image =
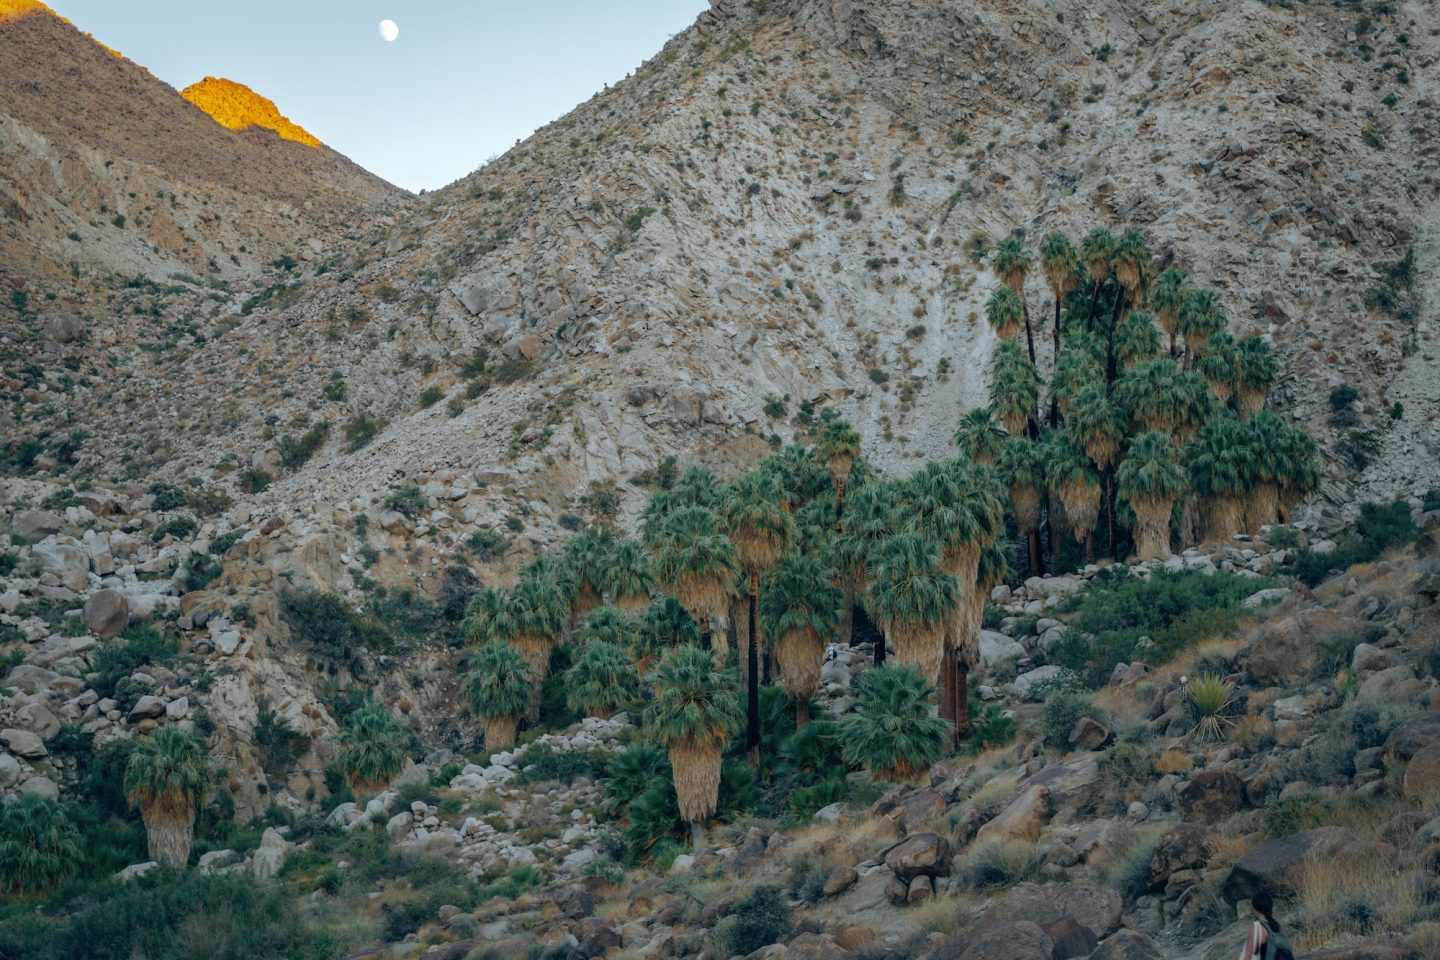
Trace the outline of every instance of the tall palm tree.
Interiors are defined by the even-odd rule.
[[[1130,367],[1138,362],[1155,358],[1160,351],[1160,336],[1154,316],[1148,312],[1136,310],[1128,314],[1122,322],[1116,332],[1115,347],[1116,354],[1123,367]]]
[[[1283,432],[1287,429],[1272,411],[1262,410],[1241,422],[1240,435],[1246,448],[1251,482],[1245,494],[1242,512],[1242,531],[1256,534],[1262,527],[1278,521],[1280,488],[1286,469]]]
[[[1079,287],[1080,255],[1066,233],[1056,231],[1047,234],[1042,241],[1040,249],[1041,264],[1054,299],[1053,345],[1057,356],[1061,346],[1061,311],[1065,296]]]
[[[998,467],[1001,477],[1008,483],[1011,505],[1020,533],[1027,538],[1028,552],[1028,576],[1043,575],[1044,565],[1040,539],[1040,529],[1045,484],[1043,451],[1040,445],[1024,438],[1015,438],[1007,443],[1000,456]]]
[[[471,655],[469,668],[462,680],[468,708],[481,718],[486,750],[493,753],[515,747],[518,724],[528,707],[535,680],[534,670],[523,656],[508,644],[492,641],[484,644]]]
[[[1114,274],[1124,292],[1127,304],[1132,306],[1140,303],[1142,291],[1151,274],[1151,261],[1149,249],[1143,234],[1132,228],[1125,231],[1116,241],[1112,256]]]
[[[1007,442],[1007,435],[1001,429],[988,409],[980,407],[968,412],[962,417],[954,440],[960,451],[961,456],[973,462],[985,464],[993,463],[1000,454]]]
[[[339,738],[342,749],[337,761],[357,800],[385,789],[404,768],[407,758],[405,730],[384,707],[370,700],[348,718]]]
[[[842,592],[833,585],[834,574],[809,557],[792,554],[766,577],[761,607],[766,631],[774,640],[777,660],[781,670],[781,684],[796,704],[796,725],[799,730],[809,721],[809,703],[818,691],[825,645],[841,618]]]
[[[1069,434],[1068,427],[1048,432],[1043,441],[1047,484],[1060,498],[1073,539],[1085,545],[1087,558],[1092,555],[1092,536],[1099,512],[1101,497],[1100,477],[1091,458]]]
[[[45,896],[51,893],[73,873],[82,859],[79,831],[60,805],[35,796],[24,796],[0,808],[0,892],[7,897]]]
[[[859,458],[861,449],[861,436],[847,421],[837,416],[824,421],[815,442],[815,453],[827,466],[835,492],[836,520],[842,519],[846,487],[855,462]]]
[[[833,493],[828,463],[823,464],[817,461],[817,450],[801,443],[793,443],[786,446],[781,452],[762,461],[759,467],[762,471],[770,473],[777,479],[783,492],[783,504],[787,510],[794,511],[822,494]],[[850,483],[855,482],[854,471],[863,462],[852,456]]]
[[[600,607],[588,614],[580,626],[576,638],[581,644],[596,641],[609,643],[626,650],[633,646],[638,626],[634,620],[614,607]]]
[[[1192,287],[1182,301],[1178,315],[1178,329],[1184,338],[1187,352],[1190,356],[1192,366],[1202,352],[1209,338],[1225,330],[1226,317],[1218,295],[1214,290]]]
[[[1278,373],[1278,367],[1268,344],[1259,336],[1252,336],[1240,341],[1236,349],[1236,367],[1235,396],[1238,415],[1243,419],[1262,410]]]
[[[627,539],[618,543],[611,552],[606,565],[600,574],[600,587],[605,594],[609,595],[617,608],[626,612],[636,612],[648,608],[656,586],[649,555],[642,544],[634,540]]]
[[[648,680],[655,693],[645,712],[645,726],[651,737],[666,748],[670,761],[681,817],[690,823],[694,850],[705,848],[704,823],[717,809],[722,754],[730,740],[740,728],[743,718],[739,698],[725,675],[716,666],[712,657],[700,648],[686,645],[666,654]]]
[[[1163,358],[1138,363],[1116,382],[1115,398],[1141,432],[1158,431],[1170,434],[1182,445],[1210,415],[1213,405],[1212,396],[1208,385],[1200,374],[1194,371],[1181,371],[1173,360]]]
[[[618,711],[628,708],[639,699],[638,677],[634,665],[625,648],[619,644],[597,639],[589,639],[583,643],[578,654],[564,675],[567,701],[570,707],[591,716],[608,718]]]
[[[188,861],[193,839],[193,828],[197,806],[210,789],[210,762],[204,743],[192,732],[176,726],[166,726],[158,729],[134,750],[126,765],[123,784],[127,799],[140,808],[147,832],[150,859],[172,867],[183,867]]]
[[[543,569],[530,571],[510,592],[510,615],[516,627],[509,640],[531,667],[533,674],[532,695],[527,717],[532,723],[538,718],[542,685],[547,674],[552,653],[563,636],[572,611],[571,602],[566,583],[554,576],[546,576]]]
[[[1137,555],[1141,560],[1168,559],[1170,555],[1170,518],[1175,502],[1186,492],[1188,477],[1168,436],[1158,432],[1145,432],[1134,438],[1116,476],[1119,495],[1130,507],[1136,518],[1134,534]]]
[[[989,395],[991,413],[998,418],[1012,436],[1019,436],[1025,430],[1027,422],[1034,416],[1041,386],[1040,379],[1034,365],[1015,343],[1006,341],[997,346],[992,363],[992,376]]]
[[[945,625],[961,601],[960,582],[941,567],[940,544],[932,536],[908,531],[894,534],[881,544],[871,563],[872,580],[865,592],[864,601],[871,618],[882,629],[901,663],[913,665],[926,677],[937,677],[944,652]]]
[[[1195,368],[1204,378],[1219,403],[1228,404],[1234,395],[1238,379],[1237,346],[1233,337],[1228,332],[1220,332],[1213,335],[1207,342],[1204,353]]]
[[[1105,374],[1103,359],[1094,352],[1088,338],[1072,336],[1065,347],[1057,356],[1050,386],[1051,397],[1061,416],[1068,414],[1069,405],[1076,392],[1087,383],[1104,382]]]
[[[1033,364],[1036,356],[1032,329],[1029,317],[1024,288],[1026,276],[1032,265],[1032,258],[1019,237],[1011,235],[997,244],[992,261],[992,268],[1004,285],[1015,292],[1020,302],[1022,316],[1025,329],[1028,354]]]
[[[701,466],[692,466],[685,471],[669,490],[661,491],[652,496],[642,515],[642,542],[653,551],[666,539],[666,527],[670,518],[688,508],[698,507],[712,509],[719,504],[721,484],[713,472]]]
[[[482,644],[490,642],[507,642],[514,636],[516,628],[511,612],[510,597],[504,589],[489,587],[483,589],[472,598],[467,606],[463,627],[467,641],[473,644]]]
[[[925,679],[927,675],[908,665],[888,665],[866,671],[857,682],[857,711],[839,722],[838,730],[845,763],[866,765],[876,780],[898,782],[921,780],[929,767],[944,757],[950,745],[950,728],[945,721],[930,714],[926,702],[936,693]]]
[[[653,661],[681,645],[699,645],[701,641],[699,625],[675,597],[666,596],[651,605],[642,617],[637,631],[632,642],[631,652],[637,662],[637,670],[642,673],[647,670]]]
[[[1228,543],[1242,529],[1244,517],[1244,498],[1253,480],[1248,448],[1238,420],[1227,413],[1220,413],[1207,422],[1186,448],[1185,456],[1193,489],[1203,498],[1201,508],[1205,540]]]
[[[699,506],[677,511],[666,524],[666,538],[660,545],[653,564],[657,578],[663,586],[675,596],[701,627],[702,637],[710,637],[717,661],[722,663],[728,650],[723,632],[710,633],[710,619],[724,615],[727,607],[730,587],[739,571],[737,550],[733,542],[721,531],[719,518],[714,511]]]
[[[878,478],[872,478],[852,490],[847,511],[847,521],[833,548],[833,565],[841,581],[848,615],[871,582],[871,560],[878,555],[878,548],[896,529],[894,488],[891,484]],[[885,641],[881,638],[875,642],[874,660],[877,664],[885,662]],[[846,633],[842,638],[848,643],[853,635]],[[847,615],[847,623],[853,619]]]
[[[1117,404],[1109,397],[1103,383],[1093,382],[1080,388],[1071,401],[1065,422],[1070,437],[1077,442],[1100,470],[1107,470],[1117,461],[1125,433],[1124,424]]]
[[[734,545],[740,569],[745,579],[747,602],[744,657],[747,694],[746,746],[751,755],[752,764],[758,767],[761,736],[759,698],[760,669],[758,615],[762,577],[774,568],[793,533],[793,523],[790,516],[781,505],[783,493],[777,480],[768,472],[756,470],[736,478],[728,487],[720,507],[722,529]]]
[[[1279,460],[1279,514],[1282,522],[1290,523],[1293,509],[1304,497],[1318,487],[1320,475],[1316,459],[1316,446],[1313,438],[1298,428],[1286,426],[1282,428],[1274,443]]]
[[[1101,289],[1111,276],[1113,260],[1117,239],[1107,228],[1098,227],[1091,230],[1082,241],[1080,247],[1080,257],[1085,263],[1093,280],[1090,303],[1087,314],[1087,328],[1094,317]]]
[[[571,538],[565,545],[561,554],[575,584],[575,591],[571,602],[573,619],[577,621],[601,604],[603,585],[615,545],[614,535],[608,530],[601,529],[588,531]]]
[[[994,289],[987,301],[985,309],[986,319],[1000,340],[1009,341],[1014,339],[1024,324],[1024,309],[1020,296],[1008,286],[1001,284]]]
[[[1159,322],[1169,339],[1169,353],[1172,358],[1176,356],[1177,337],[1180,329],[1179,314],[1191,290],[1188,276],[1181,270],[1171,267],[1160,274],[1150,291],[1150,302],[1157,314]]]

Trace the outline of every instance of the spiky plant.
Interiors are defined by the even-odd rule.
[[[1082,241],[1079,253],[1097,284],[1102,284],[1111,276],[1113,259],[1118,239],[1106,228],[1099,227],[1090,231]]]
[[[1244,499],[1253,481],[1248,449],[1239,423],[1229,413],[1221,413],[1212,418],[1197,434],[1184,451],[1193,490],[1202,497],[1201,512],[1204,539],[1217,542],[1229,542],[1243,525]]]
[[[1278,373],[1278,367],[1268,344],[1259,336],[1250,336],[1239,342],[1236,349],[1235,378],[1235,395],[1237,411],[1242,419],[1262,410]]]
[[[1104,383],[1094,382],[1081,387],[1072,399],[1065,421],[1069,436],[1078,443],[1099,469],[1107,470],[1116,462],[1125,434],[1124,424],[1118,406],[1109,398]]]
[[[210,759],[204,743],[192,732],[176,726],[163,726],[138,745],[127,762],[123,783],[127,799],[140,808],[147,832],[149,854],[152,860],[176,868],[183,867],[190,857],[196,808],[210,789]]]
[[[618,543],[611,552],[607,564],[600,574],[602,591],[610,597],[617,608],[626,612],[635,612],[643,610],[649,606],[656,587],[655,580],[651,567],[651,557],[640,542],[627,539]]]
[[[82,858],[79,831],[60,805],[35,796],[24,796],[0,808],[0,892],[9,897],[45,896],[55,891],[75,870]]]
[[[1090,551],[1092,534],[1098,517],[1101,497],[1100,477],[1091,458],[1070,435],[1067,427],[1047,433],[1043,443],[1047,485],[1057,494],[1062,504],[1074,540],[1086,544],[1087,556]]]
[[[1213,674],[1203,674],[1190,680],[1187,686],[1188,705],[1196,723],[1190,735],[1200,742],[1218,742],[1224,740],[1234,721],[1226,714],[1234,699],[1234,687],[1220,676]]]
[[[473,644],[482,644],[490,642],[507,642],[515,635],[516,627],[512,615],[509,595],[502,589],[490,587],[483,589],[473,597],[467,605],[464,627],[466,640]]]
[[[621,710],[627,709],[639,700],[638,673],[624,646],[602,640],[592,639],[584,642],[569,668],[564,674],[567,702],[572,709],[579,710],[588,716],[608,717]]]
[[[508,644],[492,641],[481,646],[472,654],[468,669],[463,678],[463,689],[469,709],[481,718],[486,749],[493,753],[515,747],[518,723],[528,707],[535,681],[534,670],[522,655]]]
[[[914,665],[924,676],[936,678],[944,652],[945,624],[961,602],[960,582],[941,566],[940,545],[933,537],[917,532],[901,532],[893,535],[881,544],[871,563],[872,580],[864,595],[864,604],[872,619],[884,632],[901,663]]]
[[[712,657],[700,648],[686,645],[667,654],[647,680],[656,694],[644,713],[644,725],[650,737],[668,750],[681,817],[691,824],[694,849],[704,849],[704,822],[716,811],[722,758],[726,746],[742,725],[743,715],[738,695],[727,678],[716,666]]]
[[[847,484],[855,461],[859,458],[861,449],[861,437],[848,421],[838,417],[832,417],[823,423],[816,437],[814,450],[816,456],[827,466],[835,492],[837,514],[841,513]]]
[[[1226,317],[1218,295],[1215,290],[1191,287],[1183,300],[1178,315],[1178,327],[1185,340],[1187,350],[1194,359],[1202,353],[1208,339],[1226,329]]]
[[[814,559],[792,553],[765,578],[761,604],[762,621],[769,636],[774,638],[775,654],[781,670],[781,685],[796,703],[796,729],[803,728],[809,719],[809,703],[818,691],[825,644],[841,620],[842,591],[833,585],[834,576]]]
[[[1168,559],[1170,555],[1170,519],[1175,502],[1186,492],[1188,478],[1167,435],[1156,432],[1147,432],[1135,437],[1116,474],[1118,494],[1130,507],[1135,516],[1134,538],[1138,557],[1143,560]]]
[[[843,758],[848,763],[866,766],[877,781],[912,782],[922,779],[929,767],[945,756],[951,743],[949,725],[943,720],[930,714],[927,703],[936,691],[911,665],[888,665],[866,671],[857,682],[857,711],[838,723]]]
[[[1128,314],[1116,330],[1115,341],[1115,352],[1122,365],[1128,368],[1138,362],[1155,358],[1160,351],[1160,335],[1154,316],[1148,312],[1136,310]]]
[[[1208,341],[1204,352],[1195,368],[1205,380],[1219,403],[1228,404],[1235,392],[1238,376],[1236,342],[1228,332],[1221,332],[1212,336]]]
[[[1103,362],[1082,338],[1072,336],[1065,347],[1057,356],[1050,386],[1051,395],[1057,404],[1059,413],[1063,416],[1068,414],[1069,405],[1078,389],[1089,383],[1105,381],[1105,368]]]
[[[1053,340],[1056,351],[1060,349],[1061,319],[1062,305],[1066,295],[1078,288],[1080,283],[1080,258],[1078,252],[1068,236],[1062,232],[1051,232],[1043,238],[1040,249],[1040,260],[1047,284],[1054,298],[1054,313]]]
[[[1191,289],[1188,276],[1182,270],[1171,268],[1161,273],[1149,291],[1150,302],[1155,310],[1161,327],[1169,338],[1169,353],[1174,358],[1176,351],[1176,343],[1179,330],[1179,313],[1188,296]]]
[[[1034,415],[1040,391],[1040,379],[1034,365],[1016,343],[1006,341],[997,346],[992,362],[992,377],[989,394],[990,411],[1012,436],[1019,436],[1024,430],[1028,419]]]
[[[571,602],[571,616],[577,621],[601,604],[603,585],[615,545],[614,535],[608,530],[601,529],[588,531],[572,538],[566,543],[561,555],[574,582],[574,592]]]
[[[723,615],[727,607],[729,591],[739,570],[737,550],[733,542],[721,531],[719,518],[712,510],[696,507],[678,511],[666,526],[667,535],[654,558],[654,568],[658,581],[674,595],[701,626],[702,634],[707,632],[711,618]],[[726,650],[723,632],[711,636],[717,658],[723,660]]]
[[[954,439],[961,456],[973,462],[985,464],[993,463],[1000,454],[1007,441],[1006,436],[988,409],[982,407],[971,410],[962,417]]]
[[[672,650],[683,645],[700,645],[701,638],[699,626],[675,597],[666,596],[652,604],[641,617],[631,650],[637,664],[637,670],[642,673],[648,669],[652,662]]]
[[[1018,293],[1007,285],[1001,284],[994,289],[987,301],[985,308],[986,319],[1001,341],[1011,341],[1017,336],[1023,326],[1024,314],[1022,302]]]
[[[1133,228],[1126,230],[1116,241],[1112,256],[1113,267],[1116,279],[1124,290],[1129,304],[1138,304],[1141,300],[1141,293],[1145,284],[1149,281],[1151,270],[1149,249],[1143,234]]]

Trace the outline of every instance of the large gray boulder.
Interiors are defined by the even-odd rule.
[[[32,558],[37,561],[42,572],[52,574],[58,579],[61,585],[72,591],[79,592],[85,590],[89,582],[89,558],[81,548],[73,544],[57,540],[39,543],[32,548]]]
[[[63,519],[54,511],[29,509],[17,512],[12,520],[11,531],[12,537],[20,542],[37,543],[47,537],[57,533],[63,528]]]
[[[1165,956],[1150,937],[1138,931],[1126,929],[1119,931],[1102,942],[1090,956],[1090,960],[1165,960]]]
[[[129,626],[129,604],[124,594],[112,589],[102,589],[90,595],[83,608],[83,617],[88,629],[99,637],[112,638],[123,632]]]
[[[895,845],[885,852],[883,859],[886,866],[907,883],[917,876],[937,877],[949,875],[951,846],[948,839],[933,833],[922,833],[910,837]]]
[[[35,732],[11,728],[0,730],[0,741],[9,751],[17,756],[30,760],[41,759],[47,756],[48,752],[41,738]]]

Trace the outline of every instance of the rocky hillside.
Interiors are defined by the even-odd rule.
[[[181,91],[181,95],[228,129],[241,131],[256,127],[271,130],[284,139],[317,148],[324,146],[319,140],[281,114],[273,101],[259,95],[242,84],[223,78],[207,77]]]

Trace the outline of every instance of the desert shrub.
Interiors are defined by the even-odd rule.
[[[419,396],[418,400],[419,404],[422,409],[430,407],[444,398],[444,391],[436,385],[423,390]]]
[[[1155,831],[1125,827],[1112,832],[1101,873],[1104,880],[1118,891],[1128,904],[1145,894],[1149,873],[1149,865],[1160,834]]]
[[[1122,791],[1136,784],[1148,783],[1153,778],[1157,756],[1154,748],[1131,742],[1121,742],[1107,749],[1099,759],[1097,766],[1102,780],[1112,787]]]
[[[355,416],[346,422],[342,429],[349,451],[354,452],[365,446],[373,440],[383,428],[384,423],[363,413]]]
[[[246,530],[232,530],[215,538],[210,544],[209,552],[212,556],[219,557],[223,556],[227,551],[244,537]]]
[[[311,459],[324,443],[330,428],[329,422],[320,422],[298,437],[287,434],[281,437],[276,445],[282,465],[288,470],[295,470]],[[343,392],[343,381],[339,384]]]
[[[389,634],[388,639],[392,641],[398,636],[416,639],[424,637],[441,625],[438,606],[429,597],[410,587],[399,587],[391,588],[375,585],[370,589],[365,611],[373,622],[383,625]]]
[[[792,865],[787,886],[787,893],[790,898],[808,904],[818,903],[823,897],[828,873],[824,867],[803,860]]]
[[[1407,711],[1396,708],[1383,709],[1375,704],[1357,702],[1349,709],[1346,724],[1355,741],[1356,749],[1367,749],[1383,745],[1391,732],[1406,716]]]
[[[1088,717],[1104,724],[1108,719],[1104,711],[1095,705],[1089,696],[1081,692],[1061,690],[1051,695],[1045,700],[1042,716],[1043,738],[1047,745],[1061,749],[1067,748],[1069,735],[1077,722],[1083,717]]]
[[[194,533],[198,526],[196,521],[191,517],[182,514],[172,517],[158,525],[151,533],[151,540],[158,543],[168,535],[178,540],[184,539]]]
[[[1362,641],[1359,636],[1347,633],[1338,634],[1322,634],[1315,639],[1315,647],[1317,667],[1320,672],[1326,675],[1332,675],[1342,668],[1350,665],[1355,649]]]
[[[278,776],[291,766],[295,761],[309,746],[309,737],[294,729],[281,717],[268,708],[259,710],[252,737],[253,743],[261,752],[263,770],[270,776]]]
[[[92,668],[97,675],[92,685],[101,697],[112,696],[118,682],[145,664],[170,665],[179,652],[178,643],[173,639],[165,637],[152,625],[138,624],[130,626],[119,638],[103,642],[97,647],[92,659]]]
[[[425,510],[428,506],[428,499],[418,486],[409,485],[394,491],[383,500],[384,509],[395,511],[412,520],[417,519]]]
[[[158,512],[164,512],[177,509],[186,505],[187,501],[184,491],[173,484],[161,482],[152,485],[147,491],[153,498],[151,509]]]
[[[1270,545],[1278,549],[1293,549],[1299,545],[1299,537],[1297,532],[1293,527],[1280,525],[1276,525],[1271,528],[1268,537]]]
[[[1283,837],[1301,831],[1333,823],[1335,814],[1334,803],[1330,798],[1316,790],[1306,789],[1282,797],[1277,794],[1268,799],[1262,814],[1262,826],[1267,835],[1273,838]]]
[[[1440,511],[1440,488],[1430,488],[1425,493],[1422,499],[1422,505],[1421,509],[1425,512],[1431,512]]]
[[[1336,572],[1341,572],[1355,564],[1373,561],[1389,548],[1415,542],[1421,533],[1411,517],[1408,503],[1403,499],[1386,504],[1368,502],[1361,505],[1360,514],[1352,530],[1339,539],[1331,552],[1322,554],[1308,548],[1297,551],[1287,571],[1309,586],[1315,586]]]
[[[193,591],[202,590],[221,575],[222,571],[221,563],[211,555],[203,553],[194,553],[185,561],[183,584],[186,591]]]
[[[1043,862],[1043,851],[1035,844],[1014,840],[990,839],[971,846],[964,870],[964,877],[971,886],[979,888],[995,888],[1009,886],[1026,881],[1035,876]]]
[[[491,529],[478,529],[472,533],[466,541],[467,546],[477,559],[483,562],[496,559],[503,555],[509,545],[503,534]]]
[[[730,920],[727,943],[731,954],[747,955],[765,946],[779,942],[789,936],[793,927],[790,912],[779,886],[764,884],[757,887],[731,907],[728,913]]]
[[[1004,708],[994,704],[988,704],[976,711],[972,709],[972,720],[971,743],[980,749],[985,749],[1007,745],[1015,739],[1017,729],[1015,721]]]
[[[241,470],[236,476],[237,487],[243,492],[249,494],[258,494],[268,489],[271,483],[271,476],[265,471],[251,467]]]
[[[282,590],[280,612],[293,637],[312,648],[317,654],[334,662],[356,666],[358,650],[371,646],[389,646],[391,639],[387,630],[380,624],[353,611],[336,596],[314,589],[305,588]]]
[[[552,783],[568,784],[579,777],[603,777],[610,754],[601,751],[557,750],[547,744],[536,744],[526,750],[522,760],[522,766],[512,782],[518,785],[540,783]]]

